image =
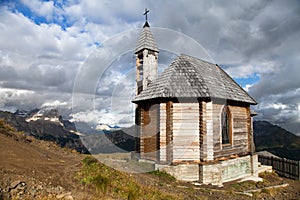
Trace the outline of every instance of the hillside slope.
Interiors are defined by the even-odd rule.
[[[276,125],[274,125],[266,121],[254,121],[254,140],[256,148],[256,151],[261,151],[265,150],[270,152],[280,157],[282,157],[295,160],[300,160],[300,137]]]
[[[39,120],[27,122],[26,118],[18,116],[12,113],[0,111],[0,118],[4,119],[7,123],[16,128],[17,131],[21,131],[28,135],[32,136],[40,140],[51,141],[55,142],[57,144],[62,147],[66,147],[71,149],[75,149],[77,151],[81,153],[87,153],[87,150],[82,143],[79,136],[67,129],[59,123],[55,122],[47,121],[43,120]]]
[[[280,189],[265,189],[255,193],[255,199],[276,199],[280,200],[291,199],[299,199],[300,195],[300,186],[299,182],[281,178],[273,175],[264,175],[266,181],[261,183],[254,183],[250,182],[240,183],[231,183],[225,184],[223,188],[201,185],[203,186],[197,186],[190,183],[178,182],[168,175],[160,172],[137,174],[130,174],[112,169],[98,162],[93,157],[77,153],[68,149],[62,148],[56,145],[52,142],[45,141],[41,141],[17,131],[2,120],[0,121],[0,199],[48,199],[75,199],[79,200],[84,199],[129,199],[133,200],[144,199],[198,199],[202,200],[219,199],[231,199],[235,200],[244,199],[254,199],[248,196],[237,194],[246,190],[262,188],[266,186],[288,183],[290,186]]]
[[[86,191],[78,181],[76,180],[74,175],[80,170],[81,162],[84,156],[77,153],[72,153],[71,150],[61,148],[53,143],[37,140],[35,138],[22,134],[6,124],[1,119],[0,124],[0,181],[0,199],[6,199],[22,197],[29,199],[41,199],[47,197],[56,197],[57,195],[76,196],[83,199],[86,195]]]

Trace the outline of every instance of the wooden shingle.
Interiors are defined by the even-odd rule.
[[[162,98],[216,98],[252,104],[257,104],[255,100],[245,91],[224,71],[217,65],[197,58],[182,54],[172,62],[170,66],[156,79],[152,81],[152,83],[133,99],[134,104],[140,101]]]
[[[135,54],[144,49],[153,50],[151,51],[159,52],[159,50],[157,46],[156,42],[154,38],[149,25],[147,21],[143,27],[142,31],[138,40],[137,45],[135,50]]]

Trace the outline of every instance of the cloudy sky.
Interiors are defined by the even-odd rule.
[[[161,50],[160,67],[164,68],[181,51],[216,63],[221,66],[260,103],[252,108],[261,114],[256,119],[263,119],[282,126],[295,133],[300,133],[300,54],[300,2],[296,0],[280,1],[264,0],[242,1],[238,0],[224,1],[174,0],[159,1],[117,0],[113,1],[103,0],[96,1],[92,0],[47,1],[29,0],[9,1],[1,0],[0,8],[0,109],[5,110],[28,109],[54,106],[64,110],[65,115],[70,115],[74,118],[113,124],[126,125],[131,123],[134,106],[130,104],[130,99],[134,93],[134,63],[133,50],[139,32],[145,20],[143,14],[145,7],[150,10],[149,21]],[[182,39],[168,42],[165,36],[171,37],[172,33]]]

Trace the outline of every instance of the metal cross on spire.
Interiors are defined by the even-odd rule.
[[[147,14],[149,13],[149,9],[148,11],[146,7],[145,9],[145,13],[142,15],[145,15],[146,19],[146,23],[147,21]]]

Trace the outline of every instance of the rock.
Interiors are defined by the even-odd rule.
[[[46,187],[45,189],[46,193],[53,193],[54,192],[52,187]]]
[[[69,195],[68,195],[64,197],[64,200],[74,200],[73,196]]]
[[[25,194],[26,187],[26,183],[22,181],[18,180],[14,181],[13,181],[10,185],[8,189],[9,192],[12,197],[16,197],[18,198],[24,194]]]
[[[43,190],[43,185],[39,184],[37,187],[37,190]]]
[[[71,196],[71,192],[66,192],[68,193],[65,193],[57,195],[56,196],[57,199],[62,199],[73,200],[73,197]]]
[[[15,181],[10,184],[9,190],[10,189],[15,189],[19,184],[24,183],[22,181],[18,180]]]
[[[30,189],[29,192],[32,197],[35,197],[37,193],[37,191],[34,187]]]

